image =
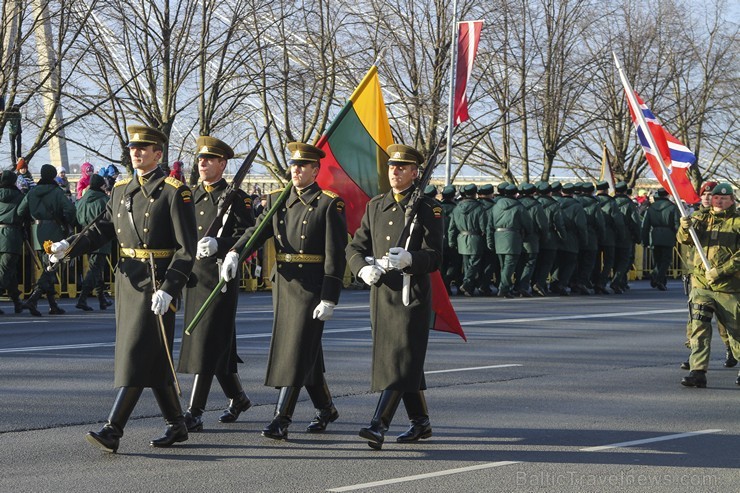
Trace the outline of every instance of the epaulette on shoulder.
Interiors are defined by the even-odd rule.
[[[180,188],[180,187],[184,186],[184,183],[177,179],[173,177],[166,177],[164,182],[176,188]]]
[[[324,194],[332,198],[333,199],[339,197],[339,195],[331,191],[327,190],[322,190],[323,194]]]
[[[132,178],[130,177],[115,182],[114,184],[114,188],[116,187],[125,185],[132,181]]]
[[[269,191],[270,195],[275,194],[277,194],[283,192],[284,189],[282,188],[280,189],[274,190],[270,192]]]
[[[385,195],[386,194],[380,194],[375,196],[370,199],[370,202],[376,202],[382,200]]]

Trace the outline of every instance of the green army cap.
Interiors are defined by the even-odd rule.
[[[626,192],[628,188],[627,183],[623,181],[619,181],[615,186],[615,191],[621,193],[622,193]]]
[[[725,183],[719,183],[712,191],[712,195],[735,195],[732,187],[729,183],[723,182]]]
[[[423,155],[417,150],[409,146],[401,144],[393,144],[388,147],[386,152],[389,156],[388,165],[398,166],[405,165],[415,165],[420,166],[424,161]]]
[[[324,151],[312,145],[300,142],[289,142],[286,146],[290,153],[290,157],[288,163],[290,165],[296,165],[313,164],[317,166],[320,165],[320,159],[325,157],[326,155]]]
[[[142,125],[131,125],[127,127],[127,132],[129,136],[129,142],[127,145],[129,148],[134,147],[145,147],[149,145],[156,145],[165,146],[169,140],[163,132],[155,128]]]
[[[506,190],[506,189],[510,184],[507,182],[501,182],[497,187],[498,192],[501,193]]]
[[[443,197],[454,197],[456,190],[454,186],[452,185],[448,185],[443,188],[441,193]]]
[[[562,190],[563,186],[560,181],[555,181],[550,185],[551,189],[551,191],[556,192]]]
[[[593,183],[586,182],[581,184],[581,191],[584,193],[590,194],[594,192],[594,187]]]
[[[536,188],[539,193],[548,193],[552,191],[552,187],[551,186],[548,182],[543,180],[544,181],[540,181],[536,184]]]
[[[467,196],[471,196],[476,194],[478,190],[477,186],[475,184],[471,183],[466,185],[462,188],[462,193]]]
[[[517,186],[516,185],[507,183],[505,187],[501,191],[501,186],[499,186],[499,192],[506,196],[511,196],[515,195],[518,190]]]
[[[523,183],[519,188],[519,190],[522,194],[527,195],[531,195],[533,194],[535,190],[535,186],[533,184],[529,183]]]
[[[437,192],[437,188],[433,185],[428,185],[424,190],[424,195],[432,198],[436,197]]]
[[[196,153],[198,157],[214,157],[223,158],[228,160],[234,157],[234,152],[231,147],[222,141],[214,137],[208,136],[199,136],[196,141]]]
[[[478,190],[478,194],[481,195],[488,195],[493,194],[494,190],[493,185],[491,184],[483,184]]]
[[[600,191],[604,190],[608,190],[609,186],[608,182],[604,180],[602,180],[597,182],[595,188]]]
[[[569,194],[575,193],[576,189],[576,185],[573,183],[567,183],[562,185],[562,192]]]

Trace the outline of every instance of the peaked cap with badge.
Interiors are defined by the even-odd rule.
[[[387,149],[387,154],[389,155],[388,166],[415,165],[420,166],[424,161],[424,156],[419,151],[412,147],[401,144],[392,144]]]
[[[214,157],[226,159],[230,159],[234,157],[234,151],[229,145],[218,139],[210,136],[199,136],[196,141],[196,153],[200,159],[200,157]]]
[[[289,142],[286,147],[290,153],[289,164],[294,165],[313,164],[319,167],[320,163],[320,159],[324,158],[326,155],[324,151],[312,145],[299,142]]]
[[[168,140],[167,136],[162,132],[155,128],[142,125],[131,125],[127,127],[127,132],[129,136],[129,140],[128,147],[144,146],[151,145],[159,145],[163,146],[167,144]]]
[[[714,195],[728,195],[730,196],[734,194],[732,186],[728,183],[719,183],[712,191],[713,196]]]

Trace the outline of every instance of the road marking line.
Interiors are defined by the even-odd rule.
[[[502,365],[497,365],[476,367],[462,368],[442,370],[426,371],[425,374],[434,374],[454,372],[469,371],[487,369],[492,369],[514,367],[520,367],[524,365],[518,364],[500,364]]]
[[[504,466],[520,463],[522,461],[501,461],[447,470],[398,478],[367,483],[335,488],[327,490],[329,492],[341,492],[352,491],[380,486],[395,484],[455,474]]]
[[[678,439],[700,435],[720,432],[725,431],[720,429],[709,429],[697,431],[663,436],[647,439],[624,442],[601,446],[583,448],[579,450],[589,452],[606,450],[610,449],[626,447],[670,440]]]
[[[19,352],[28,352],[49,351],[69,349],[81,349],[107,347],[114,347],[116,343],[110,342],[105,343],[72,344],[68,345],[46,346],[29,347],[0,349],[0,354],[14,353]]]
[[[625,316],[634,316],[660,314],[683,313],[688,312],[686,307],[681,309],[652,310],[646,311],[624,312],[603,313],[583,315],[557,316],[529,318],[506,319],[479,321],[469,321],[463,322],[460,324],[464,326],[475,325],[493,325],[511,323],[520,323],[545,321],[569,320],[603,318],[611,318]]]

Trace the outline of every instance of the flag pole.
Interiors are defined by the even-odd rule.
[[[688,213],[683,206],[682,202],[661,154],[655,141],[651,131],[647,124],[634,92],[630,84],[625,75],[617,55],[613,51],[613,56],[624,88],[631,107],[633,108],[639,126],[643,128],[644,134],[651,149],[655,150],[655,156],[665,177],[676,204],[682,217],[688,217]],[[695,229],[690,225],[688,229],[704,267],[707,271],[711,269],[710,263],[703,250]]]
[[[457,0],[453,0],[452,13],[452,30],[451,47],[450,78],[448,113],[447,136],[445,163],[445,185],[451,185],[451,167],[452,145],[452,137],[454,125],[453,119],[454,117],[454,105],[456,72],[458,33],[458,28],[456,16],[457,4]]]

